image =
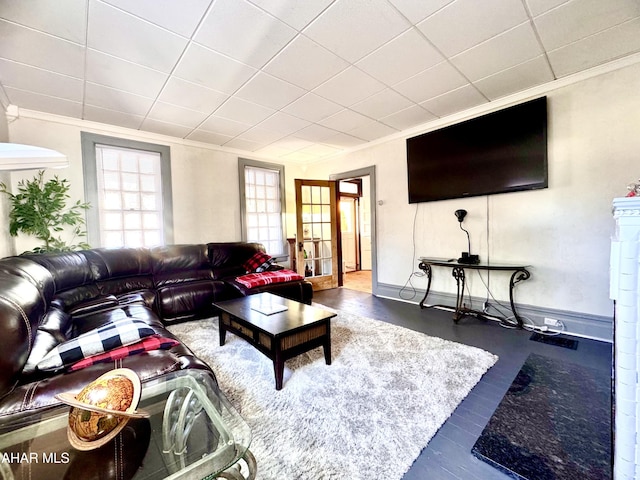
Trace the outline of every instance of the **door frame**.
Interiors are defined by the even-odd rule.
[[[377,202],[375,164],[371,166],[345,172],[333,174],[329,176],[329,180],[343,180],[360,177],[369,176],[371,229],[371,254],[372,288],[372,295],[377,296],[378,291],[377,268],[377,231],[376,208]],[[341,266],[342,258],[342,251],[340,240],[337,245],[338,247],[338,265],[339,285],[342,285],[343,279],[343,274]],[[340,226],[338,221],[338,231],[340,231]]]

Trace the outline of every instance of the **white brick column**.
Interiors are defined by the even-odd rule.
[[[639,381],[640,363],[640,304],[639,300],[640,286],[639,278],[640,264],[640,197],[614,199],[613,204],[616,229],[612,242],[610,268],[610,298],[616,301],[614,343],[615,358],[614,371],[615,407],[614,430],[614,480],[631,480],[640,478],[640,449],[638,443],[638,431],[640,431],[640,385]]]

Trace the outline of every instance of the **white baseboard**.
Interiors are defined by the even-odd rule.
[[[564,326],[564,333],[573,336],[598,340],[611,343],[613,339],[613,318],[582,313],[521,304],[516,303],[516,309],[520,317],[524,319],[526,324],[545,325],[545,318],[559,320]],[[424,296],[425,290],[414,289],[387,284],[377,283],[376,296],[412,303],[418,305]],[[442,305],[451,308],[455,308],[456,298],[454,294],[430,291],[426,304],[431,305]],[[502,309],[495,301],[490,300],[490,304],[497,307],[507,315],[511,315],[509,301],[501,301]],[[471,297],[471,303],[470,307],[476,310],[481,310],[485,299],[477,297]],[[549,326],[549,331],[560,331],[557,327]],[[465,295],[465,302],[469,304],[469,299]],[[490,314],[496,314],[495,310],[491,309]]]

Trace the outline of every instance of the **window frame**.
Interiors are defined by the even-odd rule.
[[[250,167],[278,171],[279,177],[280,201],[280,210],[282,237],[281,252],[267,252],[277,261],[285,260],[289,257],[288,250],[288,244],[286,236],[286,203],[285,180],[285,169],[284,165],[249,159],[238,157],[238,164],[239,185],[240,197],[241,227],[242,240],[248,242],[247,229],[246,188],[245,173],[245,168]]]
[[[84,176],[85,199],[95,207],[87,210],[87,240],[90,245],[102,246],[99,211],[98,178],[96,155],[96,145],[146,151],[160,154],[160,170],[162,189],[162,201],[163,205],[162,212],[164,245],[174,244],[173,213],[170,147],[168,146],[102,135],[86,132],[81,132],[82,157]]]

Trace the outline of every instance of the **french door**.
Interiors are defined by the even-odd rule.
[[[338,287],[338,243],[336,182],[327,180],[309,180],[295,179],[296,201],[296,223],[297,227],[296,244],[297,271],[313,284],[314,290],[321,290]]]

